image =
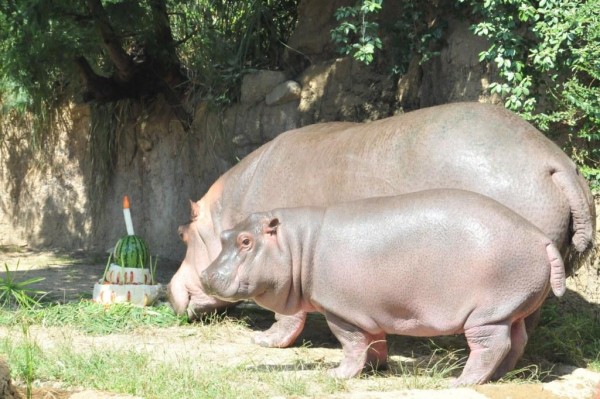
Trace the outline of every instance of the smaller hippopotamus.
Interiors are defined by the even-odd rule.
[[[252,214],[234,228],[221,233],[222,251],[212,264],[200,276],[204,291],[229,302],[252,298],[260,305],[281,314],[290,315],[302,311],[317,311],[323,313],[329,326],[342,345],[344,357],[339,367],[329,371],[336,378],[348,378],[358,375],[367,363],[383,365],[387,360],[386,334],[433,336],[464,333],[471,351],[464,369],[454,385],[480,384],[501,377],[513,368],[523,352],[527,341],[524,318],[539,308],[551,289],[559,297],[565,292],[565,274],[563,261],[557,248],[537,227],[499,203],[482,195],[461,190],[435,189],[398,196],[370,198],[326,207],[286,208]]]

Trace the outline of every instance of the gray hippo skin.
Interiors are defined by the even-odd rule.
[[[285,133],[253,152],[217,180],[201,200],[192,204],[191,221],[178,230],[187,245],[186,257],[168,287],[170,301],[177,313],[186,313],[191,318],[232,304],[205,295],[198,277],[218,255],[221,248],[219,235],[252,213],[278,208],[301,206],[327,206],[335,203],[370,197],[395,195],[435,188],[455,188],[481,193],[496,200],[521,215],[543,231],[555,244],[567,260],[567,253],[581,253],[591,246],[594,227],[594,206],[590,190],[574,164],[562,150],[527,122],[502,107],[475,103],[454,103],[420,110],[366,124],[337,122],[312,125]],[[276,315],[278,321],[270,330],[255,335],[255,341],[263,346],[284,347],[292,344],[302,330],[306,316],[303,311],[293,316]]]
[[[221,233],[222,252],[200,276],[205,293],[230,301],[252,298],[260,305],[281,314],[292,315],[299,311],[323,313],[332,331],[342,344],[344,357],[339,367],[330,372],[335,377],[348,378],[358,375],[368,361],[384,365],[387,359],[386,334],[432,336],[464,333],[471,353],[456,385],[478,384],[501,377],[513,367],[522,354],[527,341],[524,318],[539,307],[551,288],[557,297],[565,293],[565,271],[561,256],[553,242],[531,223],[497,202],[481,195],[465,191],[439,189],[388,197],[371,198],[327,207],[288,208],[253,214],[234,228]]]

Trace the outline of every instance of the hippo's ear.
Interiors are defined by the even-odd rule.
[[[191,211],[190,215],[190,219],[191,221],[195,221],[198,217],[200,213],[200,207],[197,202],[190,200]]]
[[[280,224],[279,220],[276,218],[274,218],[269,221],[269,223],[264,225],[263,228],[263,233],[271,236],[276,235],[277,231],[277,229]]]

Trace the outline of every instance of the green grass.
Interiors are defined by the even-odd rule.
[[[429,339],[405,337],[392,337],[388,340],[391,356],[388,370],[367,372],[358,379],[342,381],[327,377],[326,369],[337,365],[336,361],[326,356],[315,360],[311,343],[292,349],[294,356],[282,365],[277,361],[265,360],[262,347],[253,350],[248,338],[249,350],[225,352],[223,361],[200,354],[177,353],[177,357],[166,361],[163,355],[154,353],[152,345],[139,341],[140,337],[150,337],[164,328],[181,327],[163,334],[173,334],[173,340],[190,338],[218,351],[233,343],[240,334],[248,337],[250,328],[265,321],[266,313],[256,308],[242,309],[232,312],[234,317],[215,313],[204,317],[201,322],[189,325],[184,317],[176,316],[168,305],[144,308],[126,304],[104,306],[87,299],[64,304],[40,303],[34,299],[31,303],[10,301],[0,308],[0,327],[9,332],[0,341],[0,354],[7,358],[14,379],[29,391],[40,382],[60,383],[63,387],[93,389],[141,396],[148,399],[172,397],[183,398],[251,398],[274,396],[314,396],[358,390],[386,391],[404,389],[434,389],[446,387],[450,377],[457,377],[463,369],[468,350],[463,336],[452,336]],[[600,323],[597,306],[584,301],[581,306],[551,298],[543,307],[540,325],[530,339],[524,358],[500,383],[528,383],[544,381],[551,374],[554,363],[574,364],[600,372]],[[47,347],[36,341],[40,328],[58,328],[64,336],[54,347]],[[78,348],[73,343],[82,336],[105,337],[112,334],[119,334],[111,344]],[[27,296],[31,293],[27,280],[20,282],[8,275],[4,285],[13,299],[15,292]]]
[[[185,317],[175,315],[169,306],[164,304],[157,307],[140,307],[128,304],[115,304],[108,307],[93,302],[89,300],[83,300],[64,304],[44,304],[34,308],[20,308],[16,310],[12,310],[5,308],[0,308],[0,326],[11,326],[26,321],[33,324],[37,324],[49,327],[71,327],[87,334],[98,335],[127,332],[143,327],[168,327],[187,324]]]
[[[549,362],[571,364],[581,367],[588,367],[593,370],[600,371],[600,315],[597,309],[573,306],[566,306],[554,298],[550,298],[542,308],[541,321],[531,337],[526,348],[526,355],[533,358],[542,358]]]
[[[53,350],[43,351],[30,337],[25,344],[20,339],[6,338],[0,341],[0,351],[6,354],[15,380],[21,381],[29,377],[30,366],[35,363],[35,379],[42,381],[61,381],[63,387],[80,387],[141,396],[148,399],[173,397],[180,398],[257,398],[274,395],[310,395],[316,393],[340,392],[344,383],[327,378],[323,372],[315,378],[314,374],[302,374],[297,372],[303,368],[284,373],[266,369],[257,371],[256,365],[249,361],[232,366],[226,366],[205,362],[201,359],[191,362],[183,360],[174,364],[157,361],[150,353],[132,349],[124,350],[78,351],[67,343]]]
[[[45,293],[41,291],[33,289],[29,286],[38,283],[44,279],[43,277],[36,277],[21,281],[17,281],[15,275],[19,267],[19,263],[17,263],[16,270],[11,271],[6,263],[4,263],[5,276],[0,278],[0,304],[6,307],[33,308],[38,305],[38,300],[37,298]]]
[[[403,384],[403,388],[410,389],[426,389],[445,388],[448,383],[448,378],[454,377],[458,377],[464,366],[467,356],[467,352],[462,349],[448,349],[442,348],[430,340],[426,345],[430,353],[421,357],[414,362],[398,362],[392,368],[391,372],[401,377]]]
[[[142,396],[146,398],[253,398],[269,396],[316,396],[353,390],[354,384],[368,383],[368,390],[388,391],[402,389],[434,389],[446,387],[449,378],[459,376],[468,353],[461,337],[443,337],[432,340],[398,337],[392,338],[390,366],[387,370],[364,373],[359,380],[341,381],[327,377],[326,369],[336,365],[334,360],[327,357],[317,361],[310,359],[311,347],[293,348],[295,359],[288,364],[267,366],[262,354],[239,355],[234,351],[230,353],[241,357],[231,362],[214,361],[201,355],[191,358],[186,352],[166,361],[145,344],[135,346],[137,330],[145,331],[146,335],[165,327],[185,326],[186,330],[175,332],[173,338],[189,337],[216,347],[228,345],[241,332],[248,333],[248,325],[241,314],[241,320],[215,314],[208,316],[200,323],[189,325],[184,318],[175,316],[167,306],[142,308],[125,304],[106,307],[87,300],[63,305],[45,305],[32,309],[0,309],[0,325],[10,332],[0,340],[0,353],[6,356],[17,383],[30,387],[34,381],[59,381],[64,388],[77,387]],[[508,374],[500,383],[527,383],[543,381],[551,372],[551,367],[537,365],[534,359],[554,356],[554,360],[581,359],[589,368],[598,370],[600,332],[597,325],[579,312],[568,313],[550,303],[544,310],[542,324],[534,336],[525,361],[520,362],[520,368]],[[118,349],[99,345],[78,349],[70,334],[101,336],[120,333]],[[50,348],[41,346],[36,335],[28,330],[40,326],[64,328],[62,343]],[[401,356],[410,356],[413,360]]]

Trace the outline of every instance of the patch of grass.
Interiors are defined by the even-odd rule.
[[[538,326],[530,338],[526,350],[526,356],[534,358],[542,358],[553,363],[560,363],[571,364],[581,367],[598,367],[600,360],[600,322],[599,315],[586,307],[572,307],[564,306],[555,299],[551,299],[542,307],[541,320]]]
[[[87,334],[101,335],[131,331],[143,327],[167,327],[181,325],[188,322],[184,317],[175,315],[171,308],[165,304],[155,307],[140,307],[125,303],[112,305],[107,307],[88,300],[64,304],[47,304],[37,308],[29,309],[19,309],[14,311],[4,308],[0,308],[0,326],[11,326],[26,320],[32,323],[50,327],[62,327],[67,326],[72,327]]]
[[[523,383],[521,384],[541,382],[547,379],[551,374],[551,369],[546,370],[539,366],[540,365],[532,364],[527,366],[519,368],[513,370],[508,372],[505,376],[500,379],[499,383]]]
[[[0,346],[0,351],[6,354],[8,357],[11,370],[15,371],[19,379],[22,380],[26,387],[26,392],[27,398],[31,398],[33,382],[37,378],[37,374],[39,365],[39,359],[41,355],[41,350],[36,341],[30,336],[28,323],[21,323],[22,332],[22,340],[15,344],[11,339],[7,338],[3,340]]]
[[[0,305],[7,307],[17,307],[31,309],[39,305],[39,297],[46,293],[29,287],[45,279],[42,277],[36,277],[21,281],[17,281],[15,274],[19,266],[18,262],[15,270],[11,271],[6,263],[4,263],[5,275],[4,277],[0,277]]]
[[[430,354],[409,362],[400,361],[392,368],[392,372],[402,378],[402,383],[404,388],[415,389],[429,389],[446,387],[448,378],[458,376],[462,370],[466,361],[467,356],[463,349],[459,349],[451,350],[437,346],[432,340],[429,344],[430,350]]]
[[[309,373],[258,371],[249,363],[227,366],[202,361],[202,359],[183,359],[175,364],[158,361],[151,353],[134,349],[113,351],[108,350],[78,351],[66,343],[64,346],[42,353],[37,345],[35,354],[37,363],[36,378],[40,381],[61,381],[63,388],[80,387],[141,396],[148,399],[173,397],[182,399],[203,398],[259,398],[273,396],[307,395],[311,396],[333,392],[339,392],[340,384],[333,379]],[[19,381],[26,379],[25,371],[24,347],[6,338],[0,347],[1,351],[8,353],[9,365],[14,372],[13,377]]]
[[[31,337],[29,333],[29,325],[23,322],[22,328],[24,339],[23,350],[24,360],[21,371],[24,377],[26,386],[26,394],[28,399],[32,397],[32,388],[33,382],[36,376],[37,368],[36,355],[39,350],[39,348],[35,342]]]

